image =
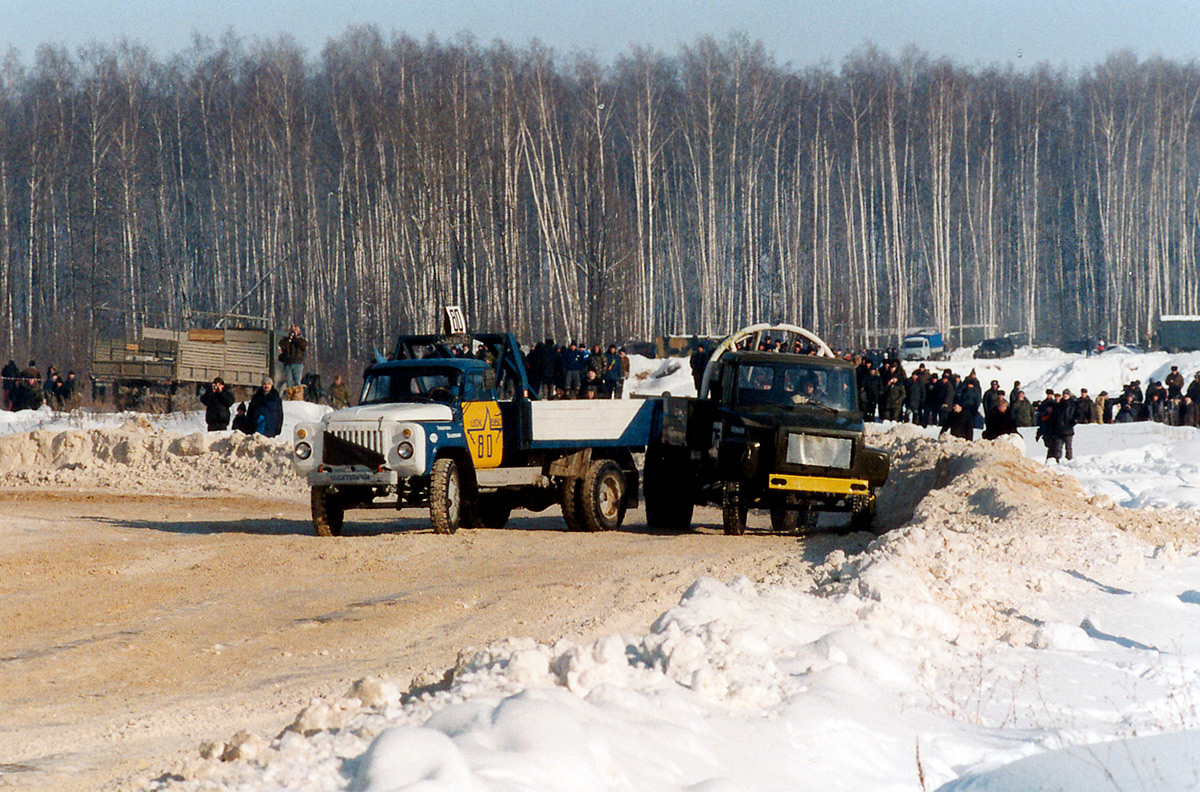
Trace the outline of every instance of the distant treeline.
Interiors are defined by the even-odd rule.
[[[835,68],[793,69],[745,38],[702,39],[672,55],[635,48],[612,64],[541,48],[385,37],[373,28],[353,28],[312,57],[288,42],[204,41],[164,63],[132,44],[70,52],[43,46],[27,68],[11,57],[0,73],[0,342],[11,356],[85,360],[93,334],[112,336],[141,323],[181,326],[190,311],[230,311],[301,324],[321,362],[359,360],[374,346],[387,350],[397,331],[433,331],[445,304],[461,304],[472,327],[590,342],[731,329],[748,321],[784,319],[809,326],[838,346],[875,345],[893,328],[973,326],[980,335],[1019,331],[1046,342],[1088,335],[1138,342],[1149,336],[1159,313],[1200,312],[1200,66],[1118,55],[1083,73],[968,69],[914,52],[895,59],[867,49]]]

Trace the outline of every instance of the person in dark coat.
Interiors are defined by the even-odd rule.
[[[593,371],[598,381],[603,379],[603,376],[608,367],[608,361],[606,356],[599,344],[594,344],[590,354],[587,359],[585,371]]]
[[[1049,421],[1052,444],[1048,451],[1048,460],[1052,452],[1056,462],[1060,462],[1064,452],[1067,460],[1073,460],[1073,438],[1074,434],[1076,406],[1069,390],[1064,389],[1059,398],[1058,402],[1053,405]]]
[[[1087,388],[1081,388],[1079,397],[1075,403],[1075,418],[1077,424],[1088,424],[1094,422],[1094,403],[1089,394]]]
[[[695,387],[698,394],[701,387],[704,372],[710,359],[713,350],[706,344],[693,337],[694,349],[689,358],[689,362]]]
[[[864,361],[864,368],[865,372],[862,376],[859,386],[860,394],[860,406],[866,421],[876,421],[877,407],[880,401],[883,385],[878,371],[873,364],[868,361]]]
[[[907,384],[907,395],[906,404],[910,421],[915,424],[924,425],[924,416],[926,392],[926,380],[920,376],[920,371],[915,371],[910,377]]]
[[[896,373],[891,373],[883,393],[883,403],[882,416],[883,420],[897,421],[901,419],[903,408],[907,397],[907,393],[904,383],[898,377]]]
[[[603,397],[620,399],[623,395],[622,361],[617,346],[614,344],[609,346],[605,358],[606,365],[603,377],[602,389]]]
[[[993,440],[1007,434],[1018,434],[1016,419],[1006,399],[1002,395],[996,405],[985,414],[985,426],[981,438],[987,440]]]
[[[1136,405],[1131,394],[1127,393],[1121,397],[1119,406],[1113,419],[1113,423],[1126,423],[1135,422],[1139,420],[1137,403]]]
[[[973,422],[978,415],[982,397],[982,391],[978,378],[973,370],[959,385],[955,393],[955,402],[963,407],[963,411],[969,415]]]
[[[947,414],[941,425],[941,430],[940,434],[944,434],[948,431],[951,435],[969,441],[973,440],[974,428],[974,418],[962,405],[956,403]]]
[[[1018,390],[1016,399],[1010,406],[1014,421],[1018,427],[1030,427],[1035,425],[1035,418],[1033,406],[1027,399],[1023,390]]]
[[[588,369],[585,373],[584,381],[579,393],[579,398],[584,399],[595,399],[599,397],[601,387],[601,382],[594,370]]]
[[[255,433],[255,427],[249,416],[246,403],[242,402],[237,405],[236,412],[232,424],[232,429],[248,435]]]
[[[1177,366],[1172,366],[1170,372],[1165,379],[1163,384],[1167,387],[1169,398],[1180,398],[1183,394],[1183,390],[1185,383],[1183,375],[1179,371]]]
[[[229,429],[230,419],[230,409],[235,401],[233,395],[226,387],[225,383],[221,377],[215,377],[211,384],[200,396],[200,402],[206,406],[205,418],[208,431],[223,431]]]
[[[282,429],[283,417],[283,406],[281,397],[275,387],[272,379],[266,377],[263,381],[261,388],[251,398],[248,413],[254,427],[254,431],[267,437],[273,437],[278,435]]]
[[[44,393],[40,377],[23,377],[18,383],[12,394],[14,411],[27,410],[36,410],[42,407],[44,403]]]
[[[954,376],[950,370],[946,370],[943,374],[941,382],[941,402],[938,406],[938,424],[942,425],[948,418],[956,401],[956,392],[957,388]]]
[[[555,396],[558,388],[564,384],[565,379],[561,362],[560,351],[553,338],[546,338],[543,344],[542,356],[538,362],[539,370],[540,387],[538,392],[541,399],[549,399]]]
[[[580,349],[576,341],[572,341],[567,348],[560,353],[560,363],[563,373],[563,388],[567,398],[576,398],[582,386],[583,371],[586,366],[586,351]]]
[[[1000,401],[1004,399],[1003,391],[1000,388],[998,381],[992,379],[989,389],[982,394],[982,406],[985,418],[990,413],[997,407]]]
[[[13,392],[17,386],[20,374],[20,370],[14,360],[10,359],[0,372],[0,380],[2,380],[3,402],[0,406],[4,409],[9,410],[13,409],[12,402],[12,396]]]

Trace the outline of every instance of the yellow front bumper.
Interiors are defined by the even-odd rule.
[[[775,490],[810,492],[839,495],[862,495],[869,494],[870,490],[869,484],[867,480],[779,474],[773,474],[768,477],[768,485],[770,489]]]

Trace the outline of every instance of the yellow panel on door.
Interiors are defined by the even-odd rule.
[[[494,468],[500,466],[502,460],[503,446],[502,420],[499,405],[496,401],[463,402],[463,421],[467,442],[475,467],[479,469]]]

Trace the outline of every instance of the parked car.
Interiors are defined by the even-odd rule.
[[[1087,338],[1077,339],[1064,342],[1059,348],[1064,352],[1074,354],[1090,354],[1096,350],[1097,346],[1095,340]]]
[[[1011,338],[1004,337],[996,338],[986,339],[979,344],[974,353],[974,358],[979,359],[987,359],[1007,357],[1014,355],[1015,351],[1015,345]]]

